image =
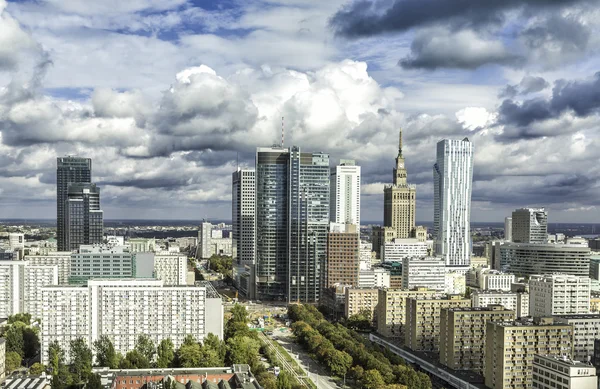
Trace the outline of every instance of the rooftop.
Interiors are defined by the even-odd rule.
[[[554,315],[554,317],[558,318],[571,320],[578,319],[600,320],[600,314],[572,314],[568,315]]]
[[[590,363],[577,361],[571,359],[566,356],[548,355],[535,355],[534,362],[539,359],[549,360],[560,365],[572,367],[582,367],[589,368],[594,366]]]

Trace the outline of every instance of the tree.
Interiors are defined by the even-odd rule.
[[[277,389],[293,389],[292,382],[292,380],[289,374],[285,371],[281,371],[278,377],[277,378]]]
[[[21,322],[16,322],[11,325],[5,333],[6,345],[6,352],[15,352],[19,354],[21,358],[25,355],[24,350],[23,329],[26,325]]]
[[[186,337],[183,344],[180,347],[177,353],[177,355],[180,367],[199,367],[201,363],[202,357],[202,353],[200,345],[191,337],[192,342],[190,342],[190,337]]]
[[[49,367],[51,374],[55,376],[59,374],[60,368],[62,366],[64,366],[65,361],[65,357],[64,352],[59,345],[58,341],[54,341],[49,344],[48,353]]]
[[[22,359],[20,354],[14,351],[11,351],[6,353],[5,358],[5,369],[8,371],[13,371],[17,369],[21,366]]]
[[[101,378],[99,374],[92,374],[89,379],[88,382],[85,387],[87,389],[103,389],[102,383],[101,382]]]
[[[92,371],[92,365],[93,355],[91,350],[83,338],[79,337],[70,342],[70,351],[71,363],[69,367],[69,370],[73,376],[74,384],[82,384],[87,382]]]
[[[120,368],[125,369],[145,369],[150,367],[150,361],[141,352],[135,349],[128,352],[123,360],[121,361]]]
[[[101,335],[97,340],[93,342],[93,348],[96,353],[96,365],[100,367],[108,367],[112,369],[118,368],[118,364],[116,352],[113,343],[107,335]]]
[[[146,360],[150,363],[154,360],[154,357],[156,353],[156,348],[153,342],[148,335],[143,334],[138,336],[135,346],[135,348],[138,352],[144,356]]]
[[[382,376],[379,371],[372,369],[374,370],[369,370],[365,371],[361,380],[361,387],[364,389],[379,389],[385,387],[385,382]]]
[[[162,340],[159,345],[157,351],[157,360],[156,364],[158,368],[164,368],[171,367],[175,358],[175,353],[174,346],[171,339],[167,338]]]
[[[264,389],[278,389],[277,385],[277,381],[274,375],[271,373],[265,371],[257,375],[256,377],[258,381]]]
[[[200,349],[200,362],[198,367],[212,367],[224,365],[221,363],[218,351],[206,346],[202,346]]]
[[[345,375],[352,365],[353,360],[351,356],[346,352],[333,349],[332,352],[329,352],[326,354],[324,359],[330,371],[336,376],[341,377]]]
[[[231,310],[232,317],[229,319],[235,322],[241,322],[247,324],[248,322],[248,313],[245,307],[239,304],[235,304]]]
[[[40,352],[39,329],[30,327],[26,327],[22,329],[23,343],[23,349],[25,358],[34,358]]]
[[[8,321],[9,325],[17,322],[21,322],[27,326],[31,325],[31,314],[27,313],[17,313],[17,314],[9,316]]]
[[[46,370],[46,366],[40,363],[36,362],[29,368],[29,374],[32,375],[41,375]]]
[[[226,345],[224,341],[220,339],[214,333],[210,333],[204,338],[203,346],[216,351],[218,355],[218,364],[212,366],[223,366],[224,364],[226,352]]]
[[[260,342],[248,336],[237,336],[227,340],[227,365],[240,364],[247,364],[251,366],[257,358],[260,348]]]

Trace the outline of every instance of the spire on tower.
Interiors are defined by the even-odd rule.
[[[400,127],[399,134],[399,155],[402,155],[402,130]]]

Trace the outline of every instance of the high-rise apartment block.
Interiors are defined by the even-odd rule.
[[[32,265],[25,261],[0,261],[0,317],[6,318],[17,313],[29,313],[35,318],[40,318],[42,311],[42,301],[41,288],[47,285],[58,285],[58,266],[46,266]]]
[[[209,222],[203,221],[200,226],[198,233],[198,244],[196,258],[201,259],[209,259],[212,255],[212,231],[213,225]]]
[[[57,251],[44,254],[29,255],[25,256],[25,260],[31,265],[38,266],[57,266],[58,270],[58,284],[68,284],[71,271],[71,252],[55,252]]]
[[[96,184],[86,183],[74,183],[69,185],[67,192],[67,198],[65,206],[66,219],[65,226],[66,226],[65,233],[67,250],[77,250],[81,245],[98,244],[103,243],[103,212],[100,208],[100,191]]]
[[[345,317],[347,318],[353,315],[358,314],[363,311],[369,311],[373,319],[377,316],[375,310],[378,303],[378,289],[346,288],[345,293]]]
[[[434,183],[434,224],[435,254],[444,257],[447,266],[469,266],[471,250],[470,215],[473,168],[473,144],[466,138],[462,140],[443,140],[437,143],[437,158],[433,169]]]
[[[543,208],[521,208],[512,212],[512,241],[518,243],[547,243],[547,220],[548,216],[547,211]]]
[[[331,223],[330,231],[327,236],[327,256],[326,263],[323,267],[325,271],[324,277],[324,287],[328,288],[332,287],[336,284],[347,285],[354,287],[359,287],[359,270],[360,260],[359,255],[360,239],[360,235],[356,225]]]
[[[256,194],[255,171],[250,169],[242,169],[238,168],[232,175],[232,243],[234,266],[234,279],[239,290],[248,298],[255,298],[254,283],[255,285],[255,246],[256,210]]]
[[[503,322],[487,322],[485,346],[485,369],[484,374],[486,387],[493,389],[519,389],[531,387],[533,378],[533,362],[535,354],[545,354],[561,356],[572,354],[572,326],[564,324],[556,323],[550,318],[537,318],[532,321],[526,320]]]
[[[147,253],[153,256],[153,264],[148,264],[149,268],[153,270],[153,277],[163,281],[165,285],[184,285],[188,284],[186,279],[187,275],[187,256],[182,254],[163,252],[159,252],[157,253]],[[139,261],[137,257],[141,254],[136,253],[132,255],[132,261],[136,271],[135,277],[139,277],[139,273],[137,267],[146,261]]]
[[[111,340],[117,352],[124,354],[133,349],[138,335],[147,334],[156,345],[163,339],[170,338],[175,347],[179,347],[187,335],[192,335],[199,342],[208,334],[211,322],[221,323],[221,327],[210,330],[222,339],[222,306],[221,297],[217,295],[212,298],[216,304],[210,311],[207,287],[173,286],[164,286],[163,281],[155,280],[124,279],[122,280],[89,280],[86,286],[49,286],[41,288],[41,292],[43,304],[41,342],[41,356],[43,364],[48,362],[48,347],[53,341],[57,341],[63,350],[69,351],[69,342],[79,337],[83,338],[89,346],[102,335],[107,335]]]
[[[487,307],[493,305],[501,305],[509,310],[515,311],[517,319],[529,315],[529,294],[524,292],[498,291],[489,290],[489,291],[476,290],[472,293],[471,298],[473,307]]]
[[[442,297],[441,293],[423,288],[414,290],[392,289],[379,289],[378,295],[377,316],[377,332],[387,337],[398,339],[403,343],[406,321],[406,304],[407,298],[419,298],[432,299],[436,297]]]
[[[505,218],[504,231],[504,240],[507,242],[511,242],[512,240],[512,217],[507,217]]]
[[[256,161],[256,261],[257,297],[264,300],[282,300],[290,302],[318,302],[321,284],[321,264],[326,255],[327,236],[329,224],[330,198],[329,155],[322,153],[302,153],[299,147],[257,148]]]
[[[412,184],[407,184],[407,171],[405,165],[405,159],[403,155],[402,131],[399,132],[399,141],[398,154],[395,160],[396,164],[393,170],[393,184],[384,186],[384,226],[392,228],[396,232],[395,237],[400,239],[409,238],[415,227],[416,193],[416,186]]]
[[[529,281],[529,292],[530,300],[529,307],[531,316],[548,316],[555,315],[586,314],[590,313],[590,305],[591,283],[589,277],[582,277],[560,274],[532,276]]]
[[[68,190],[70,184],[79,183],[91,183],[91,172],[92,164],[91,159],[87,158],[73,157],[57,157],[57,239],[58,251],[66,251],[70,250],[67,240],[67,234],[68,230],[67,221],[67,210]]]
[[[598,378],[596,374],[596,368],[588,362],[582,362],[570,359],[566,356],[548,355],[535,355],[533,363],[532,387],[538,389],[598,389]]]
[[[563,315],[553,316],[555,322],[567,324],[573,326],[573,336],[574,344],[572,357],[576,360],[581,361],[586,361],[594,355],[594,342],[596,339],[600,339],[600,314],[586,314],[584,315]]]
[[[589,276],[590,256],[590,251],[589,247],[572,244],[539,244],[517,243],[505,243],[500,246],[500,270],[507,273],[511,273],[522,276],[528,276],[540,274],[547,274],[560,273],[578,276]]]
[[[443,298],[408,298],[406,304],[406,318],[405,345],[409,348],[415,351],[427,351],[436,352],[439,350],[440,328],[440,322],[441,310],[445,308],[462,308],[471,307],[471,300],[463,298],[457,294]]]
[[[340,164],[331,169],[330,186],[330,217],[332,222],[344,224],[352,224],[360,228],[360,196],[361,170],[360,166],[357,166],[354,160],[340,160]]]
[[[441,310],[440,323],[440,344],[439,349],[440,363],[454,370],[471,370],[481,374],[483,370],[486,323],[490,321],[510,321],[515,319],[515,312],[498,305],[493,305],[485,308],[450,308]]]
[[[411,258],[404,258],[402,262],[402,289],[426,288],[432,290],[441,291],[445,291],[445,280],[446,268],[444,259],[435,257],[415,257]]]

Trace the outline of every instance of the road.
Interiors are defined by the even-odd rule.
[[[338,389],[340,388],[334,380],[330,377],[325,369],[317,362],[311,359],[307,353],[298,345],[294,343],[293,338],[291,334],[274,333],[274,335],[270,337],[278,342],[296,361],[304,371],[306,371],[310,379],[316,384],[318,389]]]

